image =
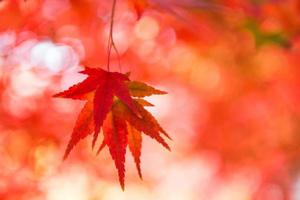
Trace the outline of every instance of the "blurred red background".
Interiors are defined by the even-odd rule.
[[[112,1],[87,0],[1,0],[0,5],[0,176],[0,200],[42,200],[84,200],[88,199],[119,200],[151,199],[182,200],[250,200],[300,200],[300,160],[300,70],[299,66],[300,52],[300,3],[296,0],[217,0],[213,1],[191,0],[161,0],[139,1],[141,7],[133,6],[137,1],[117,1],[113,36],[121,57],[122,72],[131,71],[131,78],[151,84],[158,88],[168,91],[168,95],[148,98],[156,106],[149,109],[157,118],[174,139],[171,143],[172,152],[167,152],[149,138],[145,138],[142,151],[142,169],[145,180],[139,181],[132,158],[128,156],[126,170],[126,190],[122,191],[117,180],[117,172],[106,148],[98,157],[90,148],[91,140],[81,141],[65,162],[61,160],[77,115],[83,102],[52,98],[52,94],[67,88],[86,77],[78,73],[84,66],[105,68],[107,60],[107,42]],[[113,52],[112,59],[113,71],[119,71],[117,55]]]

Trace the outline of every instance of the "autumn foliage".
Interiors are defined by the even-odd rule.
[[[300,52],[300,5],[299,0],[99,0],[0,0],[0,200],[24,200],[33,199],[60,200],[64,199],[81,200],[92,199],[115,200],[153,199],[180,200],[222,200],[226,199],[249,200],[300,200],[299,186],[300,182],[300,125],[300,70],[299,66]],[[126,163],[126,182],[125,177],[125,159]]]
[[[142,132],[159,142],[166,148],[170,150],[169,146],[161,136],[160,132],[169,137],[165,131],[161,127],[155,119],[144,107],[152,104],[140,98],[157,94],[165,94],[165,92],[156,89],[143,83],[129,80],[128,75],[115,72],[108,72],[101,69],[95,69],[87,68],[80,73],[89,75],[84,81],[73,86],[67,90],[55,95],[55,97],[59,97],[75,99],[83,99],[87,101],[78,117],[69,143],[64,156],[66,158],[74,146],[82,139],[93,133],[93,140],[92,147],[94,147],[98,137],[101,128],[102,128],[104,137],[103,141],[97,153],[103,148],[107,146],[118,170],[120,184],[124,190],[124,186],[125,166],[124,168],[126,149],[128,145],[136,163],[137,168],[140,178],[141,176],[140,159],[142,143]],[[131,97],[139,97],[134,99]]]

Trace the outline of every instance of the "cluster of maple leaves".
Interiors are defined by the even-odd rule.
[[[68,157],[69,153],[80,140],[85,138],[89,135],[93,134],[93,138],[92,147],[94,148],[100,132],[102,130],[104,138],[97,152],[97,155],[107,145],[118,172],[120,185],[124,190],[125,164],[126,147],[128,146],[134,158],[139,175],[142,179],[140,164],[140,160],[142,143],[142,133],[146,134],[161,144],[170,151],[170,148],[162,136],[163,135],[170,139],[166,131],[162,128],[154,117],[143,107],[154,106],[142,97],[150,96],[156,94],[167,94],[165,92],[158,90],[144,83],[130,80],[129,75],[116,72],[111,72],[103,70],[99,68],[85,68],[85,71],[79,72],[89,76],[85,80],[71,87],[67,90],[55,95],[57,97],[85,100],[86,102],[78,117],[69,142],[65,152],[64,159]]]

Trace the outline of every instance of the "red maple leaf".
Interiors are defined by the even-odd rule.
[[[78,84],[73,86],[67,90],[62,92],[55,95],[55,97],[59,97],[79,99],[85,98],[87,94],[93,91],[95,92],[93,101],[94,101],[93,105],[95,137],[94,141],[95,141],[105,118],[111,107],[113,103],[113,97],[115,96],[122,100],[122,101],[136,113],[138,113],[127,88],[125,82],[129,80],[127,76],[123,74],[115,72],[109,72],[99,69],[86,68],[85,70],[80,73],[88,74],[88,78]]]
[[[134,158],[138,172],[140,177],[142,177],[140,165],[140,161],[142,141],[142,133],[146,134],[161,144],[170,151],[170,148],[161,135],[162,134],[171,139],[159,124],[152,114],[145,109],[144,106],[153,106],[152,104],[141,98],[155,94],[167,94],[165,92],[158,90],[144,83],[135,81],[130,81],[127,75],[116,72],[110,72],[99,69],[86,68],[82,73],[88,75],[85,80],[54,96],[68,98],[86,100],[86,103],[78,117],[69,142],[64,155],[65,160],[73,148],[80,140],[85,138],[94,132],[92,147],[95,145],[101,127],[105,138],[99,148],[98,153],[107,145],[118,172],[120,185],[124,190],[125,164],[126,147],[128,146]]]

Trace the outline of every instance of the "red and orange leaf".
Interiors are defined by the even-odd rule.
[[[142,176],[140,164],[140,160],[142,144],[142,137],[141,132],[137,130],[128,123],[127,122],[128,140],[128,145],[133,157],[134,157],[134,161],[135,161],[139,176],[142,180]]]
[[[78,117],[72,133],[71,138],[65,151],[64,158],[65,159],[66,159],[73,148],[81,139],[83,139],[93,132],[94,128],[93,119],[93,103],[89,101],[88,101],[83,108]]]
[[[124,191],[125,166],[125,158],[127,142],[127,130],[126,121],[123,119],[117,116],[112,113],[109,113],[103,125],[103,129],[105,141],[106,144],[109,148],[110,153],[115,163],[115,165],[118,171],[120,185]]]
[[[142,146],[142,133],[150,136],[169,150],[171,149],[160,134],[164,134],[170,138],[158,123],[151,113],[144,109],[144,106],[153,106],[150,102],[140,98],[156,94],[165,94],[165,92],[156,89],[143,83],[135,81],[129,81],[128,75],[115,72],[109,72],[101,69],[87,68],[81,72],[89,76],[83,81],[71,87],[67,90],[54,96],[59,97],[87,100],[86,104],[79,115],[77,120],[69,143],[66,150],[64,158],[68,156],[73,147],[81,140],[94,132],[92,146],[95,146],[101,127],[103,132],[104,137],[103,141],[98,150],[97,155],[107,145],[118,172],[120,185],[124,190],[125,168],[125,158],[127,143],[134,158],[139,176],[142,178],[140,163],[141,150]],[[134,100],[133,97],[139,97]]]
[[[144,83],[136,81],[129,81],[128,83],[127,81],[127,86],[131,95],[131,96],[136,97],[142,97],[154,95],[156,94],[157,95],[167,94],[166,92],[156,89],[155,88],[148,85]]]

